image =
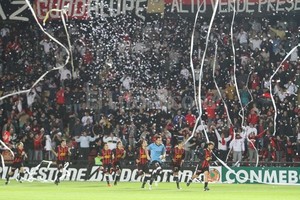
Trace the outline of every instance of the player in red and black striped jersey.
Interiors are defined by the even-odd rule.
[[[17,168],[19,170],[19,174],[17,178],[18,181],[21,182],[22,182],[22,177],[24,177],[24,166],[23,164],[24,160],[27,156],[24,149],[24,144],[21,142],[17,144],[17,147],[14,154],[14,158],[13,163],[11,169],[11,170],[6,176],[6,180],[5,184],[7,184],[9,183],[9,179],[14,173]]]
[[[102,167],[103,173],[106,179],[107,183],[107,184],[109,187],[111,186],[109,180],[109,174],[110,176],[113,170],[112,167],[112,151],[108,148],[108,144],[106,143],[105,142],[102,151],[101,149],[102,162],[103,166]]]
[[[122,168],[121,167],[121,160],[125,158],[126,154],[126,152],[121,141],[117,142],[117,146],[116,149],[113,150],[112,154],[113,160],[113,164],[114,170],[116,174],[115,181],[114,180],[114,185],[116,185],[120,178]]]
[[[188,186],[191,184],[192,180],[196,178],[202,173],[204,173],[204,191],[208,191],[210,189],[206,186],[208,186],[208,182],[209,170],[210,162],[212,159],[212,151],[215,145],[213,145],[215,144],[211,141],[207,143],[207,147],[208,148],[204,149],[203,159],[201,159],[199,164],[198,166],[199,168],[192,177],[187,183],[187,187]]]
[[[148,145],[146,140],[142,140],[141,145],[142,146],[138,148],[136,152],[136,162],[138,170],[136,175],[135,178],[136,180],[138,177],[139,176],[144,175],[144,179],[142,184],[142,188],[144,188],[145,184],[146,184],[147,180],[150,180],[151,175],[149,171],[149,162],[150,158],[149,153],[147,149],[147,147]]]
[[[172,150],[172,163],[173,173],[174,181],[176,182],[177,188],[177,189],[181,189],[179,185],[179,180],[178,175],[181,168],[182,164],[184,161],[185,152],[183,146],[184,144],[182,140],[181,143],[180,141],[176,147]]]
[[[55,181],[55,183],[57,186],[60,182],[60,178],[62,175],[63,170],[65,163],[66,162],[68,158],[71,154],[69,147],[66,144],[66,140],[62,140],[60,145],[58,147],[57,145],[56,151],[53,151],[53,152],[57,158],[57,177]]]

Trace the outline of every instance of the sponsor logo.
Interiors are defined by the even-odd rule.
[[[251,168],[243,167],[245,168],[238,169],[234,168],[233,170],[229,170],[224,173],[224,170],[223,173],[223,180],[224,182],[235,183],[258,183],[279,184],[299,184],[300,182],[300,171],[296,168]]]
[[[87,178],[88,181],[106,181],[103,173],[98,166],[93,166],[89,172],[87,168],[81,168],[69,167],[65,173],[64,171],[64,180],[71,181],[83,181]],[[30,173],[25,174],[24,179],[37,180],[52,181],[56,179],[57,173],[57,168],[53,167],[48,168],[46,167],[42,167],[38,168],[34,167],[29,168],[28,166],[23,168]],[[142,177],[141,176],[136,179],[135,178],[138,169],[133,168],[123,168],[120,177],[120,181],[141,181]],[[173,182],[174,178],[172,174],[172,170],[167,168],[163,170],[160,174],[157,179],[158,182]],[[179,174],[179,180],[182,182],[186,182],[194,173],[194,169],[183,169]],[[217,182],[220,180],[220,168],[212,168],[210,181]],[[4,170],[0,167],[0,173],[2,173],[2,177],[3,179],[10,169],[6,166]],[[12,178],[16,178],[18,176],[18,172],[16,171]],[[112,181],[114,174],[110,178]]]

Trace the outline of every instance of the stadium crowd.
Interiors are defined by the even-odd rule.
[[[238,17],[234,25],[234,41],[235,55],[232,50],[230,31],[231,18],[223,17],[216,18],[211,30],[202,74],[200,70],[210,18],[199,18],[195,31],[192,55],[194,70],[190,67],[191,39],[194,19],[177,15],[153,18],[143,21],[131,15],[122,15],[112,19],[94,19],[90,22],[82,21],[68,21],[68,28],[71,39],[74,66],[70,62],[63,67],[67,55],[66,51],[51,40],[33,23],[22,24],[14,23],[0,25],[0,96],[31,88],[31,92],[11,96],[0,101],[0,127],[2,131],[2,139],[10,148],[20,140],[24,143],[29,163],[37,163],[44,159],[51,160],[55,159],[51,149],[55,148],[63,138],[67,139],[72,151],[71,161],[75,164],[79,161],[92,161],[106,141],[111,149],[116,148],[117,141],[122,141],[126,149],[126,164],[133,164],[135,148],[139,146],[142,138],[151,141],[154,134],[161,134],[168,153],[181,140],[185,141],[185,162],[187,166],[197,160],[203,149],[207,137],[216,144],[217,155],[225,161],[230,147],[232,153],[226,161],[231,164],[246,165],[255,163],[257,148],[260,161],[264,163],[274,162],[279,165],[288,165],[299,160],[300,148],[300,89],[300,76],[299,53],[297,47],[284,63],[280,63],[294,46],[299,45],[299,25],[296,19],[287,21],[283,18],[250,18]],[[198,87],[201,73],[202,122],[197,124],[194,136],[188,140],[192,133],[199,113],[196,106],[193,79],[193,72]],[[57,21],[50,21],[44,28],[67,46],[66,34],[61,23]],[[34,88],[30,87],[45,71],[49,72]],[[271,84],[275,107],[269,93]],[[216,41],[218,46],[216,59],[214,54]],[[271,81],[269,77],[280,67]],[[213,75],[214,61],[217,65]],[[51,71],[55,67],[63,68]],[[217,88],[222,92],[220,97]],[[274,122],[275,113],[277,117]]]

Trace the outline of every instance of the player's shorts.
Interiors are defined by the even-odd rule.
[[[101,169],[103,169],[103,173],[110,173],[110,175],[113,171],[113,167],[112,164],[103,164],[103,168]]]
[[[147,174],[149,174],[149,167],[148,163],[144,163],[146,164],[138,164],[138,171],[142,171]]]
[[[172,168],[173,172],[177,172],[181,170],[181,164],[177,162],[172,162]]]
[[[13,163],[11,167],[12,167],[12,171],[13,170],[19,169],[19,171],[21,167],[24,167],[23,162],[16,162],[14,163]]]
[[[63,168],[66,162],[65,160],[57,160],[56,162],[57,164],[58,169],[59,168]]]
[[[121,165],[120,161],[117,161],[113,163],[113,167],[115,171],[123,169],[121,167]]]
[[[161,163],[159,161],[155,160],[151,162],[150,165],[151,170],[152,169],[156,169],[160,167],[161,167]]]
[[[205,171],[209,171],[209,167],[203,167],[201,168],[196,171],[196,175],[199,175],[205,172]]]

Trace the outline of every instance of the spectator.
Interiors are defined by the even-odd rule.
[[[80,137],[78,136],[75,137],[75,141],[79,143],[79,160],[87,161],[88,156],[90,151],[90,142],[96,141],[97,137],[92,137],[88,135],[87,134],[85,131],[83,131],[81,136]]]
[[[93,119],[92,116],[90,116],[89,112],[86,111],[84,114],[86,114],[82,117],[81,121],[83,125],[83,126],[87,125],[88,121],[91,125],[93,123]]]
[[[217,127],[212,126],[212,129],[213,127],[215,133],[218,140],[218,156],[221,160],[225,162],[227,157],[228,151],[228,144],[227,144],[231,139],[231,135],[230,135],[227,137],[225,137],[225,135],[222,131],[221,135],[216,128]]]
[[[109,149],[112,150],[114,150],[116,147],[117,142],[120,141],[120,138],[117,137],[112,133],[111,132],[109,136],[104,136],[103,138],[103,142],[107,144]]]
[[[128,128],[128,145],[134,149],[135,148],[135,144],[137,132],[137,128],[133,121],[132,121]]]
[[[241,130],[238,130],[238,131],[233,139],[230,144],[230,149],[232,149],[233,155],[233,166],[239,167],[241,163],[243,154],[245,150],[244,140],[245,140],[244,136],[241,136]]]
[[[191,130],[192,128],[193,130],[196,121],[196,117],[194,114],[193,115],[191,110],[188,110],[188,112],[186,116],[185,117],[187,124]]]
[[[34,148],[34,161],[39,162],[43,160],[43,147],[42,143],[44,135],[44,134],[42,131],[39,135],[37,132],[34,136],[34,142],[33,140]]]

